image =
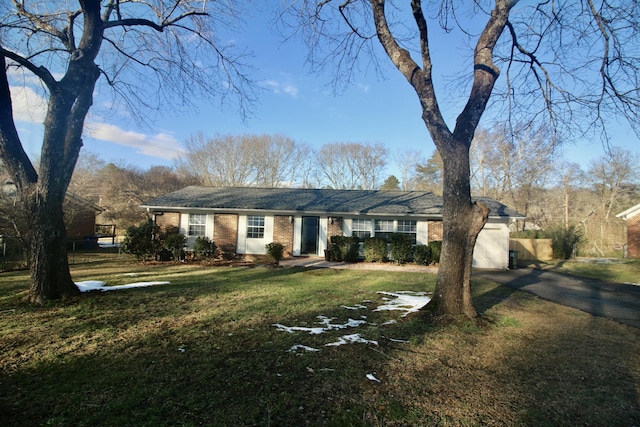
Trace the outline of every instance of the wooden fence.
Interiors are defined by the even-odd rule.
[[[509,249],[517,252],[517,261],[547,261],[552,260],[552,239],[521,239],[509,238]]]

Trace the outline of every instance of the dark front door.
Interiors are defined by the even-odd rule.
[[[302,217],[302,227],[301,250],[301,254],[308,255],[317,255],[318,251],[319,229],[319,217]]]

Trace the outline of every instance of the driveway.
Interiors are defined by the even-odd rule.
[[[609,318],[619,322],[640,328],[640,285],[602,282],[598,280],[567,275],[547,270],[524,268],[504,271],[475,271],[474,276],[486,278],[511,288],[529,292],[547,300],[573,307],[597,316]]]

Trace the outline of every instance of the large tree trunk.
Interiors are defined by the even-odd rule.
[[[28,297],[29,301],[42,304],[48,300],[66,298],[78,295],[80,291],[71,278],[68,263],[66,233],[61,200],[50,201],[36,192],[25,199],[25,209],[29,218],[29,257],[32,282]]]
[[[487,207],[481,204],[472,202],[470,192],[469,155],[469,144],[459,141],[452,140],[445,144],[439,142],[438,145],[444,164],[443,197],[443,243],[440,263],[434,296],[429,306],[433,308],[438,314],[455,316],[460,315],[475,317],[476,313],[472,302],[470,284],[473,252],[477,237],[487,220],[489,212]]]

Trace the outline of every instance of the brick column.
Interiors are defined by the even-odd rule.
[[[214,214],[214,233],[213,240],[217,247],[223,254],[225,258],[233,256],[237,253],[238,219],[238,214]]]
[[[427,234],[427,242],[436,241],[441,241],[443,238],[443,225],[442,221],[428,221],[427,226],[428,229]]]
[[[289,216],[277,215],[274,218],[274,222],[273,241],[280,243],[284,246],[284,258],[289,258],[293,256],[293,245],[294,225]]]

